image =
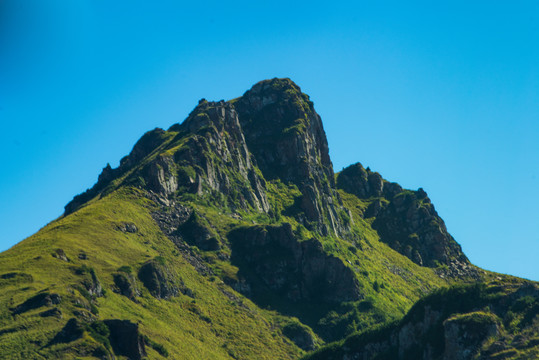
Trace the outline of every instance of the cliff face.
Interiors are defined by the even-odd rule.
[[[326,235],[330,234],[341,235],[348,231],[349,227],[340,220],[339,211],[343,211],[341,201],[335,190],[333,168],[329,155],[329,150],[325,133],[320,116],[315,111],[312,103],[307,95],[302,93],[300,88],[288,79],[272,79],[274,80],[260,82],[233,103],[239,114],[249,148],[253,154],[261,171],[267,179],[279,179],[284,182],[296,184],[302,193],[300,208],[303,213],[302,222],[310,229],[317,230]]]
[[[238,263],[241,272],[245,272],[247,277],[256,276],[255,282],[260,282],[283,297],[295,302],[330,302],[355,301],[362,298],[357,280],[352,269],[348,267],[338,258],[325,253],[320,242],[313,238],[306,241],[299,241],[294,233],[290,224],[286,223],[280,226],[259,226],[236,229],[229,234],[232,241],[232,261]]]

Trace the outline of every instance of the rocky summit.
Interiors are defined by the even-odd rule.
[[[66,204],[64,215],[0,255],[0,359],[411,359],[539,359],[539,285],[526,280],[485,271],[471,264],[444,224],[424,189],[408,190],[357,163],[335,174],[323,125],[311,99],[290,79],[274,79],[258,82],[242,96],[229,101],[214,102],[201,99],[185,120],[166,129],[155,129],[144,134],[117,168],[105,166],[95,185]]]

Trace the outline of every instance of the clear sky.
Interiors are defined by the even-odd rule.
[[[236,98],[259,80],[275,77],[290,77],[309,94],[324,122],[335,171],[357,161],[410,189],[425,188],[449,229],[472,262],[487,269],[539,280],[539,1],[452,1],[443,6],[440,2],[388,1],[318,2],[309,1],[235,2],[196,1],[0,0],[0,250],[7,249],[63,213],[63,206],[75,195],[92,186],[108,161],[114,167],[145,131],[182,121],[202,97],[212,100]]]

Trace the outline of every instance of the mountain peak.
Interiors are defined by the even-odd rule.
[[[309,96],[301,92],[301,88],[288,78],[275,78],[257,83],[241,97],[232,101],[237,111],[249,149],[254,156],[261,171],[267,179],[279,179],[285,183],[295,184],[303,194],[300,207],[305,216],[304,224],[317,223],[318,230],[325,234],[346,232],[346,226],[341,223],[338,213],[341,206],[341,201],[335,189],[333,167],[329,155],[329,149],[321,118],[316,112]]]
[[[487,337],[478,337],[462,348],[462,354],[481,347],[490,334],[504,336],[489,347],[489,354],[517,344],[537,348],[537,341],[506,337],[517,332],[536,337],[537,287],[521,286],[520,280],[489,273],[471,265],[447,230],[424,190],[407,190],[357,163],[334,175],[322,122],[308,96],[288,78],[260,81],[240,97],[226,102],[201,99],[184,121],[165,130],[157,128],[144,134],[115,170],[107,163],[93,188],[72,199],[63,216],[0,256],[0,310],[0,358],[115,358],[119,356],[133,358],[295,359],[325,342],[341,340],[346,336],[362,330],[361,342],[373,342],[372,327],[402,319],[401,325],[374,334],[390,334],[390,341],[355,347],[347,345],[357,337],[349,337],[344,347],[330,345],[329,350],[360,353],[365,349],[385,351],[365,358],[421,358],[416,351],[429,334],[425,348],[443,352],[443,341],[455,350],[461,338],[481,325]],[[445,305],[436,294],[403,319],[405,312],[421,297],[447,284],[494,280],[492,288],[456,288]],[[497,316],[504,314],[505,331]],[[454,311],[467,313],[455,317]]]

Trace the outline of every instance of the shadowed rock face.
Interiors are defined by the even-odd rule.
[[[313,351],[316,347],[316,340],[313,335],[311,331],[305,326],[298,323],[292,323],[285,325],[282,329],[283,334],[287,337],[299,347],[306,351]]]
[[[286,223],[280,226],[256,226],[234,230],[229,235],[232,245],[232,262],[237,261],[241,270],[248,272],[253,271],[264,284],[275,293],[280,294],[292,301],[325,302],[333,302],[352,301],[360,299],[359,285],[351,269],[344,265],[341,260],[324,252],[320,243],[315,239],[299,242],[294,235],[290,224]]]
[[[337,186],[345,191],[371,202],[364,214],[365,218],[375,218],[371,226],[378,231],[381,240],[419,265],[434,267],[443,264],[450,265],[457,262],[461,268],[470,263],[463,253],[460,246],[448,232],[444,222],[438,215],[432,203],[423,189],[415,191],[404,190],[397,184],[386,181],[377,173],[364,168],[358,163],[344,169],[337,177]]]
[[[227,206],[238,209],[253,208],[260,212],[268,212],[270,208],[266,193],[265,179],[280,179],[284,184],[291,183],[297,185],[302,194],[296,216],[307,228],[325,235],[335,234],[341,236],[349,232],[349,224],[343,222],[341,212],[346,212],[336,191],[333,170],[326,137],[321,120],[308,96],[302,93],[300,88],[289,79],[274,79],[258,83],[241,97],[232,101],[209,102],[203,99],[182,124],[173,125],[169,130],[179,134],[173,139],[160,129],[156,129],[144,135],[135,146],[129,156],[125,157],[118,168],[105,167],[96,185],[84,193],[75,197],[65,208],[66,216],[107,189],[115,180],[142,164],[142,169],[127,177],[124,182],[143,187],[153,193],[167,205],[173,194],[189,192],[200,195],[218,193],[228,201]],[[183,139],[182,146],[174,146]],[[159,148],[163,150],[158,154],[154,152]]]
[[[309,175],[316,176],[320,181],[323,176],[327,177],[329,185],[333,185],[333,171],[327,141],[320,117],[314,110],[313,105],[308,96],[302,93],[300,88],[288,79],[273,79],[256,84],[233,104],[238,112],[249,148],[254,155],[261,170],[268,179],[279,178],[284,182],[292,182],[300,185],[306,181]]]
[[[109,339],[115,354],[118,355],[125,356],[131,360],[140,360],[146,356],[145,345],[142,337],[139,332],[138,325],[127,320],[121,320],[114,319],[110,320],[104,320],[104,322],[110,330],[110,334]]]
[[[137,287],[135,278],[132,274],[128,274],[120,272],[113,275],[113,279],[119,293],[127,297],[131,300],[136,301],[136,297],[140,295],[140,292]]]
[[[212,231],[210,225],[199,215],[193,210],[189,219],[179,227],[175,234],[181,236],[182,239],[189,244],[197,246],[201,250],[211,251],[220,250],[220,243],[218,239],[218,235]]]
[[[54,306],[52,294],[28,299],[22,293],[10,299],[10,315],[21,327],[0,329],[0,336],[26,330],[27,319],[55,327],[57,347],[48,349],[51,358],[82,345],[88,348],[76,356],[145,358],[145,344],[166,357],[165,347],[140,334],[138,325],[127,320],[101,320],[105,316],[137,318],[143,332],[163,338],[176,359],[179,349],[173,341],[188,340],[186,348],[201,349],[214,343],[223,345],[214,354],[242,359],[259,350],[265,357],[294,358],[319,346],[322,338],[326,343],[343,340],[346,346],[330,345],[330,351],[345,353],[342,359],[467,359],[476,346],[488,346],[491,355],[506,350],[506,343],[494,346],[483,340],[511,332],[500,329],[500,310],[474,298],[474,306],[457,307],[461,317],[445,310],[447,304],[420,304],[413,316],[379,331],[372,326],[401,317],[415,299],[446,283],[443,279],[469,281],[474,278],[462,270],[471,266],[449,233],[423,190],[409,191],[358,164],[344,170],[335,178],[323,125],[308,96],[289,79],[272,79],[256,84],[242,96],[227,102],[201,100],[183,123],[145,133],[116,169],[106,165],[93,188],[74,198],[64,209],[67,216],[92,200],[92,206],[50,226],[54,231],[42,232],[40,245],[65,247],[71,259],[60,249],[51,248],[44,259],[78,275],[75,285],[37,282],[20,290],[33,295],[39,288],[62,293],[63,303]],[[14,273],[12,267],[1,270],[0,286],[34,282],[30,274]],[[172,320],[169,312],[190,311],[191,327],[178,322],[161,329],[153,325]],[[534,321],[539,305],[527,301],[522,304],[531,307],[516,320]],[[161,310],[142,319],[135,309],[158,303]],[[382,241],[418,264],[436,269],[421,269],[383,244],[377,243],[376,230]],[[357,331],[367,331],[359,346],[353,347]],[[27,342],[39,353],[40,339]],[[40,266],[41,253],[27,264]],[[105,292],[91,265],[99,271]],[[187,289],[181,277],[198,290]],[[475,313],[488,312],[477,322]],[[42,269],[27,269],[36,276]],[[169,337],[163,331],[179,332]],[[528,339],[510,339],[519,342],[527,343]]]
[[[79,339],[83,334],[85,329],[84,325],[81,321],[76,318],[71,318],[62,329],[55,336],[50,342],[49,345],[60,343],[67,343]]]
[[[500,331],[499,324],[493,318],[477,313],[474,313],[448,319],[444,322],[445,348],[444,360],[464,360],[471,359],[478,352],[477,345],[483,343],[486,339],[500,335]]]

